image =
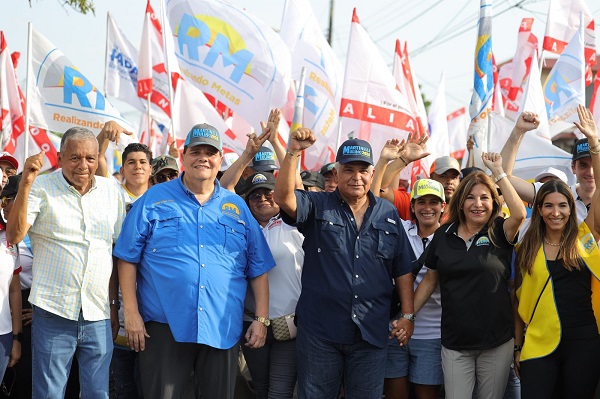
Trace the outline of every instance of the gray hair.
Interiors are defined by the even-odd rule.
[[[89,129],[82,127],[74,127],[67,130],[63,135],[61,139],[60,146],[60,152],[63,152],[68,142],[73,140],[77,141],[94,140],[97,145],[97,140],[95,136]]]
[[[335,170],[339,172],[341,168],[341,164],[339,162],[335,162],[334,167]],[[372,172],[374,168],[374,166],[373,165],[369,165],[368,170],[370,172]]]

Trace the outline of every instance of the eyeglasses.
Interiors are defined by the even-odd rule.
[[[13,200],[15,198],[13,197],[2,197],[0,200],[1,200],[1,204],[3,208],[4,207],[8,205],[9,201]]]
[[[253,201],[257,201],[261,200],[264,195],[265,199],[270,200],[273,198],[273,191],[271,190],[272,191],[259,193],[257,192],[253,193],[248,196],[248,200]]]
[[[14,176],[17,174],[17,170],[11,167],[0,167],[0,170],[8,177]]]
[[[178,172],[169,172],[171,173],[163,174],[159,174],[155,176],[155,180],[159,183],[161,183],[178,178],[179,174]]]

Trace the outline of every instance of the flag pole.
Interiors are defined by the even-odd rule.
[[[152,148],[154,143],[153,142],[151,132],[152,127],[151,108],[151,93],[148,93],[146,99],[147,97],[147,132],[149,140],[148,141],[149,146],[147,147]]]
[[[28,157],[28,148],[30,132],[29,131],[30,123],[29,125],[30,115],[31,88],[32,82],[31,83],[32,67],[32,24],[30,21],[28,24],[28,33],[27,56],[27,62],[26,85],[26,94],[25,113],[24,130],[23,134],[24,140],[24,151],[23,166],[25,163],[25,161]]]
[[[107,84],[108,62],[109,40],[109,36],[108,38],[109,32],[110,14],[107,10],[106,27],[106,36],[105,55],[105,59],[104,80],[104,93],[105,99],[107,96]]]
[[[171,73],[169,62],[169,58],[168,53],[171,49],[167,47],[167,41],[166,36],[167,34],[165,21],[166,19],[166,11],[165,0],[161,0],[160,3],[161,12],[162,36],[163,41],[165,69],[166,69],[169,92],[170,112],[171,113],[169,134],[174,141],[176,136],[174,129],[175,124],[174,120],[176,113],[174,107],[174,97],[172,84]],[[168,34],[173,34],[169,30]]]

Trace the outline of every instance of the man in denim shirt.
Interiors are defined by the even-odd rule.
[[[347,398],[382,398],[390,303],[394,280],[401,296],[403,317],[397,327],[405,332],[404,344],[413,331],[413,294],[411,269],[412,253],[396,209],[388,202],[375,197],[369,190],[373,174],[373,161],[371,146],[365,140],[347,140],[338,151],[333,172],[339,185],[333,193],[294,191],[295,169],[299,155],[316,141],[310,129],[301,128],[292,133],[290,141],[275,188],[275,200],[281,208],[284,221],[297,226],[304,235],[305,259],[302,278],[302,291],[296,310],[298,322],[297,348],[298,356],[298,386],[300,398],[328,398],[335,397],[343,381]]]

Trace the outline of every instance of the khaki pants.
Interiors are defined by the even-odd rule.
[[[444,385],[447,399],[462,399],[471,398],[476,379],[478,384],[477,393],[477,399],[503,399],[514,351],[514,340],[512,339],[497,347],[484,350],[469,350],[461,351],[451,350],[442,346],[442,364],[444,375]]]

